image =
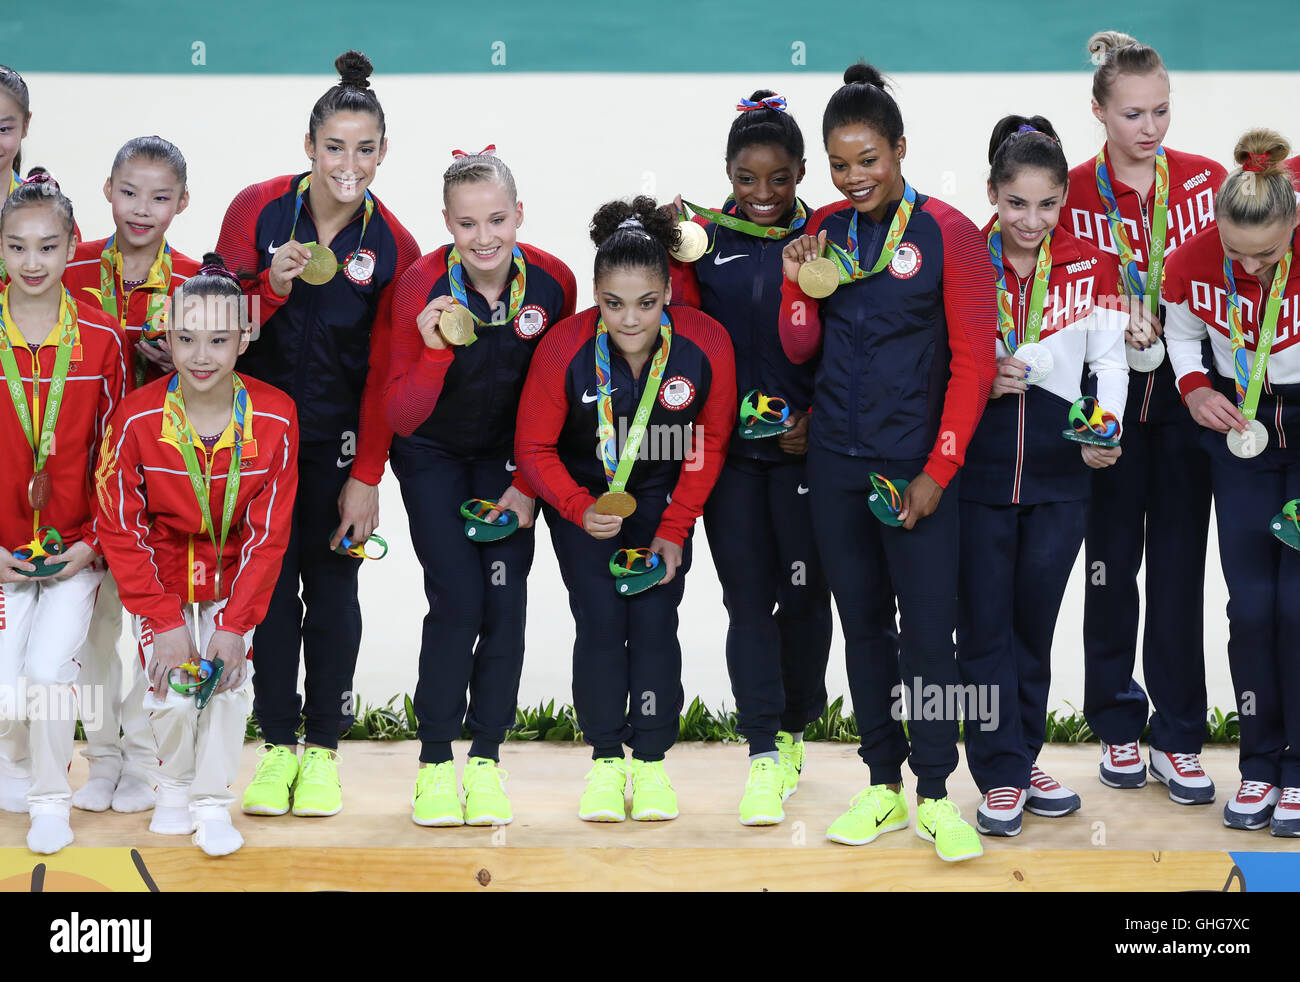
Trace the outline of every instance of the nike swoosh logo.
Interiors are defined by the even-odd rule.
[[[716,253],[714,261],[714,266],[719,266],[727,263],[733,260],[741,258],[745,258],[747,254],[740,254],[724,257]]]
[[[268,255],[274,255],[276,251],[277,247],[273,241],[272,241],[267,250]]]
[[[513,460],[508,460],[505,465],[505,469],[509,472],[513,472],[517,470],[517,465],[514,464]]]
[[[595,402],[599,398],[598,394],[590,394],[589,391],[584,391],[581,399],[584,404],[590,404]],[[611,395],[619,390],[615,387],[610,390]]]
[[[883,817],[876,820],[876,827],[878,828],[888,819],[890,815],[892,815],[897,806],[893,806]]]
[[[339,457],[336,461],[336,466],[339,470],[350,466],[355,458],[344,459]]]
[[[802,495],[809,493],[809,488],[802,485],[797,486],[797,494]]]

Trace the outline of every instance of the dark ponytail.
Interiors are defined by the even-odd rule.
[[[607,271],[614,269],[645,269],[655,271],[666,283],[669,277],[668,251],[678,244],[680,233],[670,205],[660,208],[654,198],[642,195],[629,202],[617,200],[602,205],[595,214],[590,225],[591,238],[597,247],[593,274],[598,281]]]
[[[1037,167],[1049,172],[1055,184],[1063,186],[1068,182],[1069,168],[1057,135],[1050,121],[1039,115],[1027,117],[1012,114],[1004,117],[994,127],[989,146],[989,161],[991,168],[989,181],[994,190],[1004,183],[1013,179],[1022,167]]]
[[[762,106],[739,111],[730,128],[726,150],[726,160],[730,164],[739,152],[747,147],[755,145],[779,145],[796,161],[802,161],[804,157],[804,141],[800,128],[788,111]],[[760,102],[775,95],[774,91],[763,89],[754,92],[749,98],[749,102]]]
[[[309,121],[309,135],[314,144],[318,128],[335,113],[342,112],[370,113],[378,119],[382,140],[386,132],[386,123],[383,110],[368,80],[374,69],[373,64],[362,52],[350,50],[336,57],[334,64],[341,80],[319,98],[313,107]]]
[[[885,77],[874,67],[861,61],[847,68],[843,77],[845,84],[831,96],[823,115],[823,142],[825,146],[832,131],[842,125],[865,124],[885,137],[890,146],[896,146],[904,134],[903,120],[897,103],[887,91]]]

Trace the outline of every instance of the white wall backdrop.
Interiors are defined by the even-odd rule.
[[[588,304],[592,249],[585,229],[594,209],[606,199],[642,193],[716,203],[727,193],[722,154],[737,98],[763,86],[784,94],[808,141],[808,174],[800,193],[814,207],[835,199],[819,137],[821,109],[839,81],[834,75],[516,75],[378,76],[371,80],[387,112],[389,149],[373,189],[429,251],[448,239],[441,218],[441,177],[454,147],[473,152],[492,142],[515,172],[526,217],[520,237],[562,257],[578,275],[580,308]],[[46,165],[74,201],[81,229],[88,239],[110,234],[112,217],[100,190],[116,149],[129,137],[157,132],[180,146],[189,161],[190,208],[173,223],[169,239],[194,257],[213,247],[225,208],[241,187],[276,175],[307,169],[302,140],[311,104],[334,81],[327,76],[30,75],[33,125],[24,149],[24,166]],[[1095,153],[1103,134],[1089,111],[1090,75],[1078,74],[905,74],[893,78],[909,138],[905,172],[917,189],[949,201],[981,224],[990,210],[984,193],[988,132],[1005,112],[1042,113],[1055,123],[1072,164]],[[392,547],[389,557],[362,570],[362,602],[366,625],[356,687],[369,700],[414,689],[424,597],[396,482],[389,473],[381,489],[382,531]],[[1252,125],[1267,124],[1300,141],[1300,111],[1293,102],[1300,73],[1182,73],[1173,77],[1173,119],[1168,144],[1227,162],[1237,136]],[[572,623],[548,535],[542,529],[530,588],[528,644],[520,700],[569,699]],[[699,528],[695,560],[681,612],[685,695],[700,695],[711,705],[732,704],[723,655],[726,622],[714,569]],[[1082,705],[1082,560],[1078,562],[1057,628],[1051,703]],[[1226,661],[1226,594],[1212,537],[1206,585],[1206,644],[1211,704],[1233,707]],[[838,629],[827,680],[830,694],[848,693]],[[89,105],[85,93],[108,87],[113,95]]]

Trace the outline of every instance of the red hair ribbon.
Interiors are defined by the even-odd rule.
[[[737,111],[744,112],[762,108],[766,108],[785,113],[787,105],[785,98],[777,94],[757,101],[741,98],[736,107]]]
[[[1246,162],[1243,165],[1243,170],[1248,172],[1257,173],[1264,171],[1269,165],[1270,161],[1270,155],[1266,152],[1261,153],[1248,153]]]
[[[453,158],[459,158],[473,155],[476,156],[487,155],[496,156],[496,148],[495,144],[490,144],[477,154],[470,154],[458,149],[453,149],[452,154]]]

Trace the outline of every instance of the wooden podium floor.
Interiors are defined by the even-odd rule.
[[[982,837],[986,855],[972,862],[945,865],[912,830],[891,833],[865,847],[846,847],[825,840],[825,829],[864,785],[868,776],[852,745],[812,743],[798,793],[786,802],[786,820],[777,827],[744,828],[735,812],[748,770],[744,746],[682,743],[669,754],[668,770],[678,794],[681,817],[668,823],[590,824],[575,817],[590,758],[589,747],[569,744],[509,743],[502,750],[516,821],[504,828],[425,829],[409,821],[418,750],[415,742],[348,742],[341,749],[344,811],[331,818],[234,816],[247,844],[232,857],[207,858],[185,838],[149,834],[149,815],[72,812],[76,843],[55,857],[39,857],[25,849],[26,816],[0,812],[0,890],[24,890],[37,889],[184,890],[957,890],[1300,890],[1300,841],[1225,829],[1221,805],[1237,789],[1236,748],[1210,749],[1201,758],[1219,790],[1216,804],[1198,807],[1174,805],[1154,780],[1137,792],[1106,789],[1097,781],[1097,746],[1047,746],[1040,759],[1047,772],[1082,795],[1082,810],[1059,820],[1026,815],[1021,835],[1012,839]],[[950,781],[950,792],[971,821],[980,798],[963,762]],[[256,761],[256,746],[246,746],[239,789],[250,780]],[[74,789],[86,780],[85,762],[78,755],[71,772]],[[914,780],[905,768],[905,791],[914,802]],[[468,745],[456,744],[458,767]]]

